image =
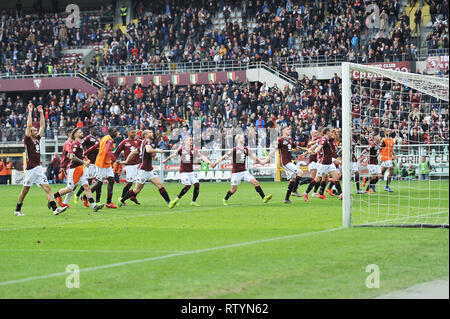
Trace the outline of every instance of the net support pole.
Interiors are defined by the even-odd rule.
[[[343,211],[343,227],[351,227],[351,152],[351,132],[352,128],[351,117],[351,90],[350,67],[349,62],[344,62],[342,65],[342,165],[343,197],[343,203],[342,207]]]

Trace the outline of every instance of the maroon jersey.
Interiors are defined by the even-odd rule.
[[[24,140],[24,144],[27,158],[27,165],[26,169],[29,170],[40,165],[41,164],[40,159],[40,144],[39,142],[41,138],[39,134],[35,139],[31,138],[32,137],[25,136]]]
[[[282,137],[281,136],[278,140],[278,148],[280,152],[281,160],[282,165],[285,165],[293,161],[292,160],[291,152],[293,148],[294,143],[292,139],[293,138],[287,137],[288,138]]]
[[[130,139],[126,139],[122,141],[116,149],[114,153],[114,154],[117,158],[123,150],[124,153],[124,160],[126,160],[132,151],[133,152],[136,148],[137,150],[141,146],[142,140],[137,138],[132,140]],[[126,165],[135,165],[140,163],[140,158],[139,154],[135,154]]]
[[[330,145],[332,149],[332,158],[337,158],[337,144],[334,139],[335,138],[330,138],[329,141]]]
[[[366,152],[369,152],[369,159],[368,164],[371,165],[378,165],[378,157],[379,147],[375,142],[371,142],[371,144],[366,148]]]
[[[237,173],[246,171],[246,160],[248,156],[249,152],[247,146],[242,149],[234,146],[233,151],[232,172],[233,173]]]
[[[193,150],[194,149],[189,150],[184,147],[182,147],[178,149],[177,154],[181,156],[181,160],[180,169],[179,168],[180,173],[188,173],[193,172],[193,165],[194,153],[198,152]]]
[[[70,152],[69,153],[74,155],[75,156],[79,159],[83,159],[83,150],[82,143],[78,141],[73,141],[71,144]],[[77,167],[83,165],[83,164],[76,161],[70,160],[69,168],[72,169]]]
[[[152,141],[148,139],[144,139],[141,144],[140,151],[140,162],[138,168],[147,171],[151,171],[153,170],[152,161],[152,157],[153,157],[151,153],[146,152],[146,146],[148,145],[154,148]]]
[[[87,135],[83,140],[81,144],[85,151],[86,150],[90,148],[100,142],[100,140],[98,137],[91,135]],[[95,163],[97,155],[98,155],[99,151],[99,149],[96,149],[91,152],[87,153],[86,156],[89,159],[90,163]]]
[[[312,154],[309,156],[310,162],[310,163],[315,162],[317,162],[317,154]],[[319,141],[320,137],[317,137],[312,140],[315,142],[317,143],[314,145],[318,146],[317,145],[318,139]]]
[[[322,148],[318,154],[319,162],[320,163],[324,165],[328,165],[332,164],[333,152],[333,145],[332,147],[333,142],[329,140],[326,136],[324,136],[319,140],[318,145],[322,145]]]
[[[68,140],[64,143],[61,159],[61,168],[66,169],[68,167],[70,160],[68,156],[69,152],[70,152],[71,146],[72,141]]]

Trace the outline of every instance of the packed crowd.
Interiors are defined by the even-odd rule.
[[[152,5],[142,0],[135,3],[136,23],[127,24],[127,35],[119,29],[106,33],[104,21],[111,19],[112,7],[100,8],[98,12],[81,15],[80,28],[66,28],[63,14],[8,14],[3,11],[0,22],[0,73],[17,74],[52,73],[69,73],[78,70],[98,79],[96,70],[101,66],[130,66],[138,65],[144,68],[153,63],[172,62],[237,61],[241,63],[264,61],[281,70],[287,71],[285,62],[318,62],[322,60],[346,60],[359,63],[408,60],[414,59],[416,49],[412,43],[409,17],[402,9],[398,0],[375,0],[380,10],[379,27],[368,28],[366,24],[366,7],[374,2],[363,1],[315,1],[303,0],[299,1],[235,0],[217,2],[205,0],[182,2],[173,0]],[[104,49],[88,66],[80,58],[68,63],[61,62],[61,50],[69,46],[102,42],[106,43]],[[443,19],[439,21],[428,42],[430,48],[448,47],[448,28]],[[224,29],[213,29],[212,20],[220,11],[226,22]],[[231,12],[237,8],[241,13],[242,25],[231,19]],[[446,0],[437,4],[435,18],[445,7]],[[165,47],[170,48],[170,54],[165,54]],[[250,23],[256,23],[255,28],[249,28]],[[363,40],[363,33],[369,41]],[[394,28],[399,19],[400,24]]]
[[[240,128],[244,131],[291,126],[294,140],[299,147],[304,147],[308,140],[310,131],[325,127],[342,128],[341,115],[341,80],[336,74],[330,81],[319,81],[302,76],[299,86],[280,88],[276,86],[269,88],[266,83],[230,81],[224,84],[181,86],[158,86],[154,84],[145,89],[136,84],[132,87],[109,88],[96,94],[88,94],[74,90],[54,92],[39,97],[33,96],[31,102],[35,105],[43,105],[46,119],[46,129],[45,136],[50,139],[66,134],[68,128],[77,127],[84,128],[92,124],[101,128],[104,132],[110,126],[117,126],[119,130],[119,138],[126,135],[126,131],[130,128],[142,129],[151,128],[156,131],[160,148],[167,149],[178,142],[179,136],[171,134],[177,127],[184,134],[192,134],[195,119],[201,122],[201,128],[205,133],[204,144],[214,137],[207,134],[211,129]],[[407,91],[400,85],[384,83],[381,92],[373,89],[363,94],[356,90],[353,103],[355,107],[353,117],[354,130],[364,137],[372,127],[390,127],[396,134],[396,144],[435,143],[448,142],[448,103],[438,103],[427,96]],[[1,140],[22,140],[25,126],[25,106],[29,103],[19,96],[0,99]],[[37,114],[33,114],[34,126],[39,126]],[[386,97],[382,106],[379,102],[380,94]],[[374,84],[362,82],[362,86],[369,86]]]
[[[273,65],[281,70],[284,61],[297,62],[310,61],[315,62],[324,59],[349,60],[353,62],[377,62],[381,58],[393,60],[409,60],[416,50],[410,43],[410,30],[409,21],[403,21],[392,35],[388,33],[400,17],[400,5],[398,1],[382,0],[376,2],[380,9],[380,27],[368,30],[365,23],[367,2],[335,1],[327,3],[327,15],[324,1],[300,1],[295,3],[289,0],[281,5],[276,1],[250,1],[213,2],[201,1],[190,3],[188,9],[174,2],[159,13],[144,10],[143,6],[138,6],[138,25],[128,24],[128,34],[108,39],[109,49],[99,64],[108,66],[121,65],[140,65],[144,67],[151,63],[168,62],[187,62],[235,60],[244,63],[263,61]],[[211,30],[212,19],[218,12],[222,12],[226,23],[224,28]],[[242,26],[236,20],[233,24],[230,14],[237,5],[241,13]],[[361,44],[361,36],[362,32],[370,32],[369,37],[374,38],[369,47]],[[166,45],[171,49],[168,57],[160,55]],[[256,22],[256,27],[251,30],[247,27],[250,22]],[[299,45],[298,51],[295,43]]]
[[[80,46],[103,41],[105,21],[112,21],[112,6],[98,8],[100,9],[94,13],[85,14],[81,11],[79,28],[68,28],[66,24],[66,14],[50,13],[23,13],[7,14],[5,10],[1,13],[0,20],[0,73],[12,74],[69,73],[79,70],[88,72],[90,66],[85,66],[81,58],[66,64],[61,58],[63,49],[73,46]]]

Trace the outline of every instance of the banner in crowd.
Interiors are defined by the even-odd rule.
[[[427,74],[434,74],[440,71],[443,73],[449,68],[449,56],[433,56],[431,57],[427,57],[426,64],[426,70]]]
[[[374,63],[364,64],[369,66],[392,70],[399,71],[407,72],[411,72],[410,62],[404,61],[400,61],[402,62],[392,62]],[[353,70],[352,73],[352,80],[366,79],[367,77],[368,79],[380,77],[382,76],[380,75],[365,71]]]
[[[158,75],[121,76],[112,76],[108,78],[110,82],[113,86],[126,86],[124,85],[132,86],[135,84],[140,84],[144,87],[148,87],[152,82],[156,85],[166,85],[169,83],[176,85],[199,85],[213,83],[225,83],[229,80],[233,81],[238,80],[245,82],[246,78],[246,71],[236,71],[232,72],[211,72],[189,73]]]

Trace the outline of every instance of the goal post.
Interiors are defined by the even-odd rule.
[[[417,74],[346,62],[342,64],[342,144],[343,226],[448,227],[449,222],[448,129],[449,78]],[[368,191],[364,187],[356,194],[355,184],[364,180],[368,181]],[[387,151],[385,145],[392,139],[392,153]],[[406,172],[412,176],[404,176]]]

